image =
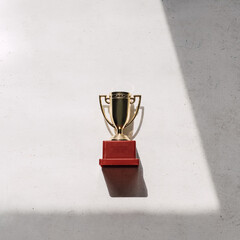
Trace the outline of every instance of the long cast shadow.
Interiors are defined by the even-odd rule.
[[[147,197],[148,193],[147,189],[143,175],[143,170],[142,165],[140,160],[140,164],[138,167],[132,166],[104,167],[103,166],[102,170],[109,194],[112,197]]]

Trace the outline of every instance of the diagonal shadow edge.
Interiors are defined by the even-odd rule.
[[[234,75],[240,75],[239,70],[235,67],[236,63],[232,57],[232,50],[224,48],[224,42],[237,43],[226,29],[221,30],[220,26],[230,29],[232,28],[232,32],[237,31],[237,25],[233,24],[237,14],[232,11],[227,11],[227,16],[223,17],[215,10],[219,7],[217,2],[211,5],[204,1],[185,2],[173,0],[167,1],[160,1],[165,14],[171,36],[185,85],[190,101],[195,120],[203,148],[220,205],[220,211],[224,210],[224,205],[232,204],[237,212],[239,210],[233,197],[229,199],[228,195],[233,195],[237,188],[236,180],[238,179],[237,172],[233,170],[240,167],[237,159],[239,154],[239,145],[237,142],[237,138],[236,126],[240,119],[239,114],[236,113],[240,103],[240,99],[236,98],[238,85]],[[221,6],[231,10],[238,6],[232,5]],[[224,57],[229,61],[225,61],[222,56],[224,50]],[[229,81],[224,81],[226,76]],[[227,127],[228,123],[233,125]]]

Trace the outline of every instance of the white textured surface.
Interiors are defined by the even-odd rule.
[[[231,213],[239,209],[229,206],[225,213],[229,220],[227,224],[219,217],[227,205],[219,192],[230,189],[234,192],[235,186],[230,183],[239,181],[239,176],[227,172],[227,168],[214,168],[218,157],[223,167],[226,158],[220,158],[228,151],[222,147],[208,150],[210,146],[216,146],[224,131],[221,124],[236,126],[238,97],[233,105],[230,100],[225,106],[221,98],[238,95],[235,86],[230,79],[240,72],[234,67],[239,56],[239,49],[230,41],[238,38],[238,19],[234,17],[238,3],[230,1],[229,5],[220,5],[213,1],[205,1],[201,4],[172,1],[161,2],[156,0],[144,1],[54,1],[5,1],[0,2],[0,156],[0,210],[4,217],[0,223],[3,228],[3,239],[41,239],[45,237],[52,239],[66,239],[63,234],[57,234],[63,230],[68,239],[126,239],[155,239],[161,233],[164,239],[201,239],[205,232],[214,239],[237,239],[239,220]],[[135,139],[143,168],[143,177],[146,187],[147,197],[119,198],[109,196],[108,187],[97,161],[101,157],[102,140],[110,138],[99,108],[98,94],[107,94],[113,90],[123,90],[142,95],[144,114],[142,126]],[[208,41],[216,41],[215,36],[230,44],[226,55],[234,54],[226,74],[231,82],[224,87],[218,87],[217,72],[225,74],[219,54],[218,44],[213,46]],[[230,37],[222,35],[219,22],[223,22],[226,6],[235,11],[228,15]],[[218,108],[232,110],[232,122],[226,122]],[[239,128],[225,139],[237,143],[239,135]],[[227,175],[230,182],[218,183],[218,177]],[[234,161],[229,163],[233,172],[240,165]],[[134,124],[136,130],[141,118],[141,111]],[[205,15],[198,15],[198,9],[205,10]],[[212,98],[211,92],[220,94],[218,98]],[[220,229],[226,229],[226,235],[220,235]],[[231,198],[236,199],[239,195],[239,190]],[[30,230],[24,231],[24,221]],[[208,93],[213,84],[216,89]],[[219,62],[214,62],[217,53]],[[233,158],[239,154],[234,147],[235,154]],[[108,229],[113,220],[113,228]],[[211,8],[219,10],[212,13]],[[233,226],[230,219],[235,219]],[[209,127],[208,135],[204,134]],[[95,234],[88,233],[95,230]]]

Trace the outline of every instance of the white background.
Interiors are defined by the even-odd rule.
[[[239,198],[239,138],[240,134],[239,121],[239,75],[239,22],[240,6],[237,1],[174,1],[141,0],[121,1],[116,0],[90,1],[9,1],[3,0],[0,4],[0,180],[1,239],[134,239],[240,239]],[[97,163],[102,154],[102,141],[111,137],[99,108],[98,94],[108,94],[116,89],[142,95],[142,107],[133,125],[127,131],[133,130],[141,163],[140,168],[103,170]]]

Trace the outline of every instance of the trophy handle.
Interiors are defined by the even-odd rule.
[[[138,104],[135,112],[131,120],[127,123],[125,127],[126,127],[132,123],[132,122],[135,118],[138,113],[140,107],[141,99],[141,95],[134,95],[134,96],[129,99],[131,99],[130,104],[133,104],[138,96],[139,99]]]
[[[99,101],[101,110],[104,117],[108,124],[112,126],[114,129],[115,127],[107,118],[104,110],[102,104],[101,98],[104,97],[105,98],[105,102],[108,104],[110,104],[110,99],[111,98],[107,97],[107,95],[99,95]]]

